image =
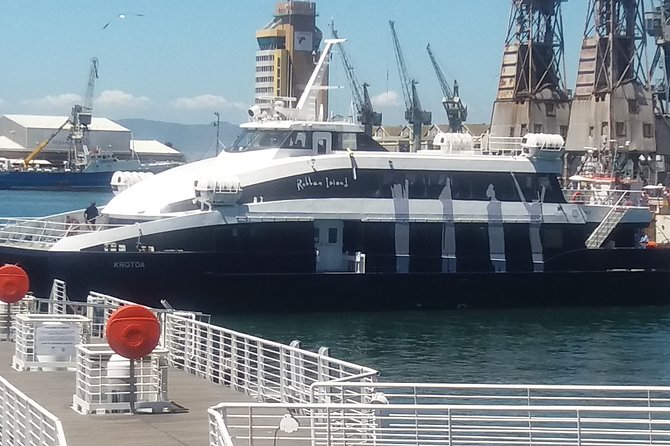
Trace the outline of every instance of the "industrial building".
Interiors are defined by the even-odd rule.
[[[316,25],[316,3],[308,1],[280,1],[276,3],[273,21],[255,33],[259,49],[256,54],[255,87],[255,102],[266,112],[270,106],[263,106],[276,98],[300,98],[319,58],[319,50],[323,35]],[[319,99],[320,105],[326,117],[327,97],[325,93]]]
[[[645,62],[646,41],[643,2],[626,0],[590,0],[588,17],[580,57],[576,89],[572,102],[569,130],[565,150],[579,155],[589,149],[614,158],[614,168],[619,170],[624,168],[628,171],[625,176],[644,176],[647,181],[657,181],[649,175],[642,175],[647,163],[646,154],[657,152],[656,144],[652,93],[648,79],[648,68]],[[577,169],[581,160],[573,156],[568,160],[571,172]]]
[[[72,143],[69,138],[70,130],[70,123],[63,125],[70,118],[65,116],[11,115],[2,115],[0,119],[0,157],[11,159],[23,159],[31,153],[33,149],[56,133],[61,126],[63,127],[42,151],[38,158],[54,164],[61,164],[67,160],[72,148]],[[110,154],[121,160],[128,159],[139,156],[141,160],[170,161],[183,161],[183,154],[158,142],[131,141],[132,135],[130,130],[106,118],[100,118],[94,117],[88,127],[87,138],[89,151],[93,153],[99,152]]]
[[[538,1],[532,0],[517,0],[512,2],[512,7],[504,50],[500,79],[492,116],[491,129],[491,137],[520,137],[528,133],[552,133],[567,136],[570,111],[570,100],[564,85],[563,61],[564,49],[561,0]]]

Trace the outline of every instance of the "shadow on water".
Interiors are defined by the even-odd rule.
[[[330,347],[332,356],[370,366],[381,371],[381,379],[385,381],[414,381],[468,383],[585,384],[670,385],[670,307],[639,307],[635,308],[583,308],[476,311],[472,310],[433,312],[303,314],[289,315],[249,315],[219,316],[215,321],[227,327],[285,343],[297,338],[311,351],[321,346]]]

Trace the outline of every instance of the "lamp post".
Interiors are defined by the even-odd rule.
[[[216,140],[215,155],[218,156],[219,152],[219,138],[220,118],[220,113],[218,112],[213,112],[216,117],[216,122],[212,124],[216,127]]]

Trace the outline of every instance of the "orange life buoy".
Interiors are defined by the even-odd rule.
[[[130,305],[119,308],[112,314],[108,320],[106,330],[106,335],[109,345],[116,353],[125,358],[130,359],[140,359],[151,353],[158,344],[160,337],[160,326],[158,321],[152,312],[145,307],[134,305]]]
[[[29,278],[26,272],[20,267],[16,265],[8,265],[0,266],[0,301],[10,304],[11,303],[15,303],[23,299],[29,290]]]

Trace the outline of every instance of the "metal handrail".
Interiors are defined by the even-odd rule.
[[[210,436],[210,446],[224,446],[281,441],[285,444],[312,445],[369,444],[376,446],[455,445],[485,444],[490,445],[505,445],[520,444],[532,446],[551,445],[589,446],[594,445],[670,445],[670,408],[587,406],[574,405],[564,406],[541,405],[534,406],[490,404],[486,405],[428,404],[305,404],[259,403],[223,403],[209,409],[210,420],[217,412],[221,415],[230,438]]]
[[[226,426],[222,413],[212,408],[208,408],[209,430],[209,445],[218,445],[235,446]]]
[[[404,403],[435,402],[467,404],[480,404],[491,403],[513,405],[577,405],[592,406],[603,405],[623,407],[627,406],[654,407],[670,405],[670,386],[598,386],[576,385],[470,384],[402,383],[393,383],[377,382],[373,384],[357,382],[336,383],[338,382],[313,383],[311,387],[312,403],[333,402],[361,402],[382,398],[391,403]]]
[[[220,383],[264,401],[308,402],[310,398],[310,387],[312,383],[322,381],[356,379],[371,383],[377,380],[378,370],[333,358],[324,351],[316,353],[302,349],[296,341],[289,346],[202,322],[174,313],[166,313],[164,317],[166,327],[164,345],[168,348],[170,365],[214,382]]]
[[[624,199],[628,199],[628,194],[624,193],[619,198],[592,233],[586,240],[586,246],[592,249],[599,248],[605,240],[623,218],[628,207],[621,205],[621,203]],[[621,213],[622,209],[624,213]]]
[[[377,381],[378,370],[332,358],[326,349],[322,349],[317,353],[302,349],[296,340],[289,346],[209,324],[209,316],[198,312],[187,312],[170,309],[150,309],[161,321],[161,345],[169,350],[168,360],[172,366],[214,382],[220,383],[265,401],[309,402],[309,387],[314,382],[334,380],[361,380],[369,383]],[[74,302],[62,297],[65,284],[59,280],[54,287],[56,299],[34,299],[33,306],[36,312],[85,315],[91,319],[91,333],[93,337],[105,337],[105,323],[116,308],[135,303],[101,293],[91,292],[86,302]]]
[[[109,224],[106,217],[102,215],[93,223],[83,221],[83,210],[42,217],[0,217],[0,244],[27,244],[35,246],[50,247],[65,237],[84,234],[124,226],[116,224]]]
[[[4,378],[0,376],[0,418],[2,426],[0,430],[0,444],[19,444],[67,446],[64,430],[61,421],[54,415],[15,387]]]

